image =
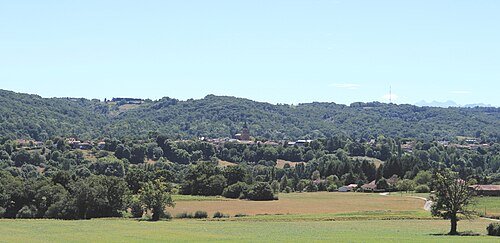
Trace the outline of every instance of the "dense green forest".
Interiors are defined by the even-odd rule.
[[[0,90],[0,136],[12,139],[27,138],[43,141],[57,136],[76,137],[84,140],[110,137],[117,138],[146,138],[151,134],[164,134],[189,139],[203,136],[212,138],[223,137],[232,137],[241,130],[244,123],[248,123],[252,137],[275,140],[290,139],[312,139],[343,135],[358,139],[370,139],[382,135],[389,137],[416,138],[430,140],[452,139],[457,136],[476,137],[488,142],[500,142],[500,108],[439,108],[377,103],[354,103],[348,106],[332,103],[311,103],[294,105],[262,103],[240,98],[209,95],[202,99],[182,101],[165,97],[156,101],[147,100],[143,103],[131,105],[120,102],[103,102],[96,100],[69,98],[49,98]]]

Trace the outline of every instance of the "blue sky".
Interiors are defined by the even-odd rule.
[[[395,103],[415,103],[421,100],[455,101],[460,104],[485,103],[500,106],[500,1],[423,0],[405,1],[348,0],[274,1],[189,1],[107,1],[103,0],[69,1],[4,1],[0,0],[0,89],[39,94],[45,97],[59,97],[66,96],[91,98],[138,97],[157,99],[166,96],[182,99],[201,98],[208,94],[228,95],[275,103],[294,103],[324,101],[348,104],[355,101],[386,101],[391,85]]]

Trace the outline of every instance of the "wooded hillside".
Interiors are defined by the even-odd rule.
[[[377,103],[354,103],[349,106],[332,103],[311,103],[295,105],[263,103],[241,98],[209,95],[202,99],[182,101],[166,97],[156,101],[151,101],[125,108],[122,103],[106,103],[96,100],[65,98],[49,98],[0,90],[0,136],[12,138],[31,138],[44,141],[54,136],[73,136],[85,139],[109,137],[141,137],[153,132],[188,138],[200,136],[211,137],[231,137],[240,131],[246,121],[249,125],[251,136],[273,140],[307,138],[312,139],[342,134],[355,138],[372,138],[377,136],[432,139],[448,139],[458,136],[480,137],[484,140],[499,141],[500,131],[500,108],[446,108],[424,107]]]

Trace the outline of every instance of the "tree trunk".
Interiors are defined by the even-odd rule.
[[[160,211],[155,209],[153,209],[152,212],[152,221],[159,221],[160,219]]]
[[[451,216],[450,220],[451,224],[451,228],[449,234],[450,235],[458,235],[457,228],[457,217],[458,216],[454,215],[452,216]]]

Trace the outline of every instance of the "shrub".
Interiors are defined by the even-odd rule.
[[[315,185],[313,181],[310,181],[308,185],[307,185],[305,189],[307,193],[308,192],[317,192],[318,190],[318,186],[316,184]]]
[[[321,182],[317,183],[318,191],[327,191],[328,185],[326,181],[319,181]]]
[[[208,213],[205,211],[196,211],[194,215],[194,218],[199,219],[208,218]]]
[[[131,216],[134,218],[141,218],[143,215],[144,214],[144,210],[143,210],[142,206],[138,205],[132,205],[131,210]]]
[[[278,194],[280,191],[280,183],[277,181],[273,181],[270,185],[273,191],[273,193]]]
[[[193,215],[189,213],[185,212],[181,213],[180,213],[176,215],[176,218],[184,219],[187,218],[193,218]]]
[[[306,180],[301,180],[297,183],[296,187],[296,191],[299,192],[303,192],[304,189],[307,185]]]
[[[429,186],[425,185],[420,185],[415,188],[415,192],[420,193],[426,193],[430,192],[430,190]]]
[[[119,211],[120,216],[119,214],[119,216],[122,218],[133,218],[133,217],[132,213],[126,210],[123,210]]]
[[[500,236],[500,223],[492,223],[487,227],[488,235],[493,236]]]
[[[78,208],[74,205],[74,201],[65,199],[67,200],[62,200],[55,203],[51,205],[48,209],[45,214],[45,217],[50,218],[60,219],[71,220],[78,219]]]
[[[33,208],[28,206],[23,206],[18,212],[16,216],[16,218],[33,218],[35,217],[36,209]]]
[[[291,193],[292,192],[292,188],[288,186],[287,186],[284,191],[286,193]]]
[[[216,212],[215,214],[214,212],[213,218],[227,218],[230,216],[224,215],[224,214],[220,212]]]
[[[384,190],[389,188],[389,185],[387,181],[383,178],[381,179],[378,181],[377,181],[376,185],[377,189],[381,189]]]
[[[130,204],[131,212],[133,218],[140,218],[143,216],[144,212],[144,210],[139,199],[136,197],[135,197],[131,200]]]
[[[108,157],[110,154],[110,152],[104,150],[100,150],[95,153],[95,157],[99,159],[100,158]]]
[[[161,219],[171,220],[172,218],[172,217],[171,213],[167,211],[163,211],[160,216]]]
[[[2,218],[5,213],[6,210],[4,209],[6,208],[0,207],[0,218]]]
[[[240,197],[244,198],[244,196],[246,193],[248,189],[248,187],[246,183],[242,182],[238,182],[225,188],[222,194],[224,197],[231,198],[240,198]]]
[[[332,185],[328,186],[327,191],[332,192],[337,190],[338,188],[336,184],[330,184]]]
[[[257,182],[257,183],[253,185],[250,189],[248,193],[248,199],[253,200],[260,201],[271,200],[275,200],[274,194],[272,189],[270,185],[268,183],[262,182]]]
[[[241,213],[239,213],[234,216],[236,217],[247,217],[248,215]]]

